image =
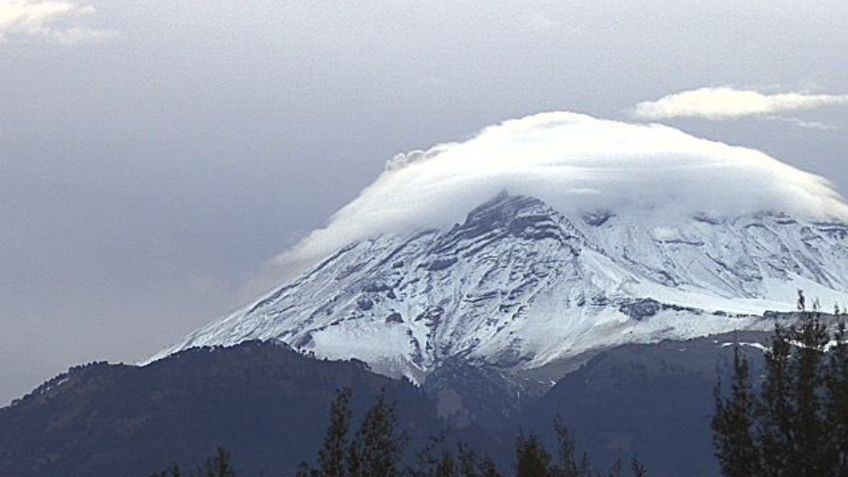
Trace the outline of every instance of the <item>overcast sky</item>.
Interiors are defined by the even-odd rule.
[[[365,1],[349,2],[104,0],[0,1],[0,376],[0,404],[9,401],[72,365],[93,360],[130,361],[145,358],[200,325],[253,298],[244,288],[268,260],[317,227],[373,180],[396,153],[465,138],[489,124],[542,111],[565,110],[625,121],[659,121],[701,137],[757,148],[785,162],[831,179],[839,191],[848,193],[848,33],[848,2],[741,1],[539,1],[501,2]]]

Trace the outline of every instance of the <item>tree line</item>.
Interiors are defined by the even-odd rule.
[[[848,477],[848,333],[841,323],[832,334],[816,313],[807,313],[800,325],[787,327],[776,326],[770,345],[764,352],[764,372],[752,377],[750,363],[739,344],[735,345],[732,374],[727,384],[718,379],[714,391],[715,407],[711,423],[715,452],[722,474],[728,477]],[[447,446],[443,438],[435,438],[418,453],[412,464],[403,463],[408,439],[399,429],[394,406],[382,392],[355,430],[350,389],[340,389],[330,407],[328,425],[323,443],[313,464],[303,463],[297,471],[296,477],[506,477],[490,458],[479,455],[466,445]],[[620,462],[605,472],[595,471],[588,455],[578,451],[573,437],[563,422],[558,418],[554,423],[557,446],[551,453],[536,434],[519,436],[515,442],[512,475],[519,477],[620,477],[626,474],[636,477],[645,477],[649,473],[635,456],[626,466]],[[176,466],[154,473],[149,477],[235,477],[230,453],[219,448],[203,465],[188,474]]]
[[[379,394],[374,404],[365,414],[358,428],[354,431],[354,417],[350,406],[352,395],[350,389],[345,388],[338,391],[329,411],[329,422],[323,443],[319,450],[314,464],[302,463],[297,470],[296,477],[506,477],[490,458],[481,456],[464,443],[458,443],[454,448],[446,444],[444,436],[434,437],[416,455],[412,464],[404,464],[404,454],[409,439],[400,431],[394,405],[388,402],[385,393]],[[558,447],[552,455],[537,434],[519,436],[516,442],[514,472],[515,477],[625,477],[625,466],[619,462],[606,472],[595,472],[587,454],[579,452],[571,434],[561,420],[557,419],[554,424]],[[149,477],[235,477],[231,456],[225,449],[221,448],[201,466],[185,474],[178,465],[153,473]],[[629,465],[633,477],[644,477],[648,474],[640,461],[634,457]]]
[[[715,450],[723,474],[730,477],[807,477],[848,476],[848,345],[845,326],[840,324],[832,334],[816,314],[810,314],[800,325],[786,328],[777,326],[770,346],[765,353],[764,376],[751,376],[749,363],[739,347],[735,348],[732,379],[726,389],[719,381],[715,390],[715,411],[712,420]]]

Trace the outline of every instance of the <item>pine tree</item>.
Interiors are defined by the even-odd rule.
[[[475,452],[462,443],[458,444],[456,455],[449,449],[443,448],[445,443],[445,436],[443,435],[432,439],[417,456],[417,466],[407,469],[407,476],[412,477],[502,477],[493,462],[488,459],[480,459]]]
[[[350,477],[394,477],[399,475],[400,455],[406,440],[404,436],[398,434],[396,429],[397,425],[394,406],[386,402],[385,391],[378,396],[376,402],[366,415],[361,425],[355,441],[350,444],[349,451],[348,469]]]
[[[830,400],[826,414],[826,421],[832,430],[829,444],[833,451],[834,466],[836,470],[836,475],[848,475],[848,338],[844,324],[840,324],[834,335],[834,344],[830,352],[827,367],[827,380],[826,384]]]
[[[516,477],[552,477],[551,456],[545,448],[538,436],[532,434],[528,437],[521,435],[518,439],[516,449]]]
[[[346,454],[348,434],[352,417],[350,402],[352,393],[350,389],[345,388],[338,391],[335,399],[330,408],[330,421],[322,448],[319,452],[319,463],[320,469],[319,476],[324,477],[346,477]]]
[[[757,475],[756,465],[759,461],[758,451],[753,434],[755,398],[751,391],[748,362],[737,346],[734,350],[734,374],[731,386],[731,397],[727,400],[723,399],[721,393],[721,382],[717,384],[715,389],[716,411],[712,421],[716,451],[723,474],[730,477],[746,477]]]
[[[804,477],[846,475],[848,448],[848,354],[844,328],[840,327],[834,336],[836,344],[828,355],[829,338],[827,329],[816,314],[805,317],[800,327],[777,327],[770,347],[765,354],[765,378],[757,393],[752,390],[747,362],[737,349],[734,356],[734,373],[729,396],[723,397],[720,382],[716,389],[716,411],[712,421],[716,453],[724,475],[736,477]]]
[[[637,456],[633,456],[631,463],[631,468],[633,477],[647,477],[648,473],[645,467],[638,458]]]
[[[502,477],[495,465],[490,459],[480,459],[474,451],[460,443],[458,451],[458,460],[459,475],[462,477]]]
[[[826,476],[833,465],[833,451],[828,445],[829,424],[825,419],[825,406],[824,397],[826,382],[823,366],[825,348],[829,339],[826,327],[817,319],[811,319],[800,328],[794,332],[794,349],[796,357],[791,362],[791,369],[794,383],[792,396],[794,401],[795,456],[793,474],[800,476]]]
[[[572,436],[562,420],[558,415],[554,422],[554,428],[559,446],[558,453],[558,461],[552,470],[552,474],[556,477],[591,477],[592,474],[588,456],[585,452],[578,456],[576,445]]]
[[[790,368],[791,346],[788,331],[778,326],[770,348],[765,354],[766,378],[762,388],[760,401],[757,411],[760,415],[761,425],[760,448],[762,470],[766,475],[783,476],[794,466],[787,451],[795,448],[794,423],[792,417],[794,409],[791,403],[791,372]]]
[[[208,459],[199,475],[206,477],[235,477],[235,473],[231,464],[231,454],[225,448],[218,447],[214,456]]]

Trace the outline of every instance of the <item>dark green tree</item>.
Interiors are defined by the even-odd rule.
[[[792,396],[795,408],[794,419],[796,461],[797,468],[793,470],[794,475],[822,476],[827,475],[832,471],[834,462],[834,450],[828,444],[830,439],[829,434],[832,429],[826,418],[826,408],[829,404],[826,389],[828,371],[824,366],[826,348],[830,337],[824,324],[817,320],[811,320],[796,332],[794,349],[795,358],[791,363],[791,370],[794,377],[794,383]]]
[[[844,324],[840,324],[834,335],[834,344],[829,353],[827,380],[827,387],[830,399],[826,420],[832,431],[829,444],[833,449],[833,457],[837,475],[848,475],[848,338]]]
[[[732,477],[743,477],[758,475],[759,451],[753,434],[756,417],[755,412],[756,399],[751,388],[748,361],[737,346],[734,350],[733,375],[729,399],[723,399],[721,381],[715,387],[716,412],[712,421],[714,441],[720,466],[724,475]]]
[[[490,459],[482,459],[472,450],[464,444],[458,444],[456,454],[444,446],[445,442],[444,436],[431,439],[430,443],[418,454],[416,466],[408,469],[407,473],[409,477],[503,477]]]
[[[516,448],[516,477],[553,477],[553,473],[551,456],[537,435],[532,434],[527,437],[523,436],[518,437]]]
[[[795,444],[792,414],[794,410],[791,395],[792,381],[790,365],[792,350],[792,345],[788,335],[792,332],[778,326],[771,347],[765,355],[766,379],[762,386],[756,410],[759,422],[758,449],[761,460],[759,466],[764,473],[769,473],[777,477],[792,468],[791,454],[783,453],[789,449],[793,449]]]
[[[640,461],[637,456],[633,456],[631,460],[631,470],[634,477],[647,477],[648,473],[646,468]]]
[[[503,477],[497,469],[494,463],[488,458],[481,458],[472,450],[463,444],[459,444],[457,462],[458,460],[459,475],[462,477]]]
[[[346,452],[348,448],[348,435],[352,418],[352,412],[350,408],[351,389],[345,388],[339,390],[330,408],[330,421],[322,448],[319,452],[319,464],[320,468],[319,475],[323,477],[346,477],[347,466],[346,459]]]
[[[734,477],[803,477],[845,475],[846,435],[845,425],[848,408],[848,351],[844,342],[844,328],[840,328],[834,335],[835,344],[828,357],[830,338],[826,327],[816,315],[808,315],[800,325],[787,328],[777,327],[770,347],[765,354],[765,377],[758,391],[754,390],[747,361],[736,349],[730,392],[725,397],[719,383],[715,395],[716,405],[712,423],[716,452],[723,474]]]
[[[183,475],[187,477],[235,477],[236,474],[232,466],[232,461],[230,452],[220,446],[216,450],[215,454],[208,458],[204,464],[195,471],[189,474],[183,474],[180,468],[177,464],[171,465],[167,470],[154,472],[149,477],[183,477]]]
[[[405,436],[398,434],[396,413],[393,405],[386,402],[385,392],[381,392],[373,406],[367,413],[360,427],[355,440],[349,445],[348,460],[348,472],[351,477],[394,477],[399,475],[401,454],[406,442]]]
[[[558,415],[554,422],[554,428],[558,444],[558,458],[557,462],[552,469],[552,475],[556,477],[591,477],[592,473],[588,455],[584,452],[578,455],[576,444],[574,439],[562,420]]]
[[[235,477],[235,472],[232,466],[230,452],[220,446],[216,451],[215,455],[209,458],[198,475],[205,477]]]

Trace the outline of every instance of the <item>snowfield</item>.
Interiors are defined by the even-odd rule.
[[[848,225],[834,221],[809,221],[783,214],[767,213],[729,217],[696,214],[686,219],[670,219],[647,211],[618,214],[608,211],[562,214],[536,198],[501,194],[470,212],[464,222],[448,228],[380,236],[350,244],[251,305],[198,330],[151,360],[191,347],[209,345],[231,345],[250,339],[280,340],[305,353],[331,359],[355,358],[367,362],[375,372],[420,383],[447,358],[461,358],[514,374],[567,360],[586,352],[625,343],[649,343],[667,339],[683,339],[742,329],[771,329],[775,322],[761,317],[766,310],[794,311],[799,288],[806,292],[808,305],[817,297],[825,311],[848,304]]]

